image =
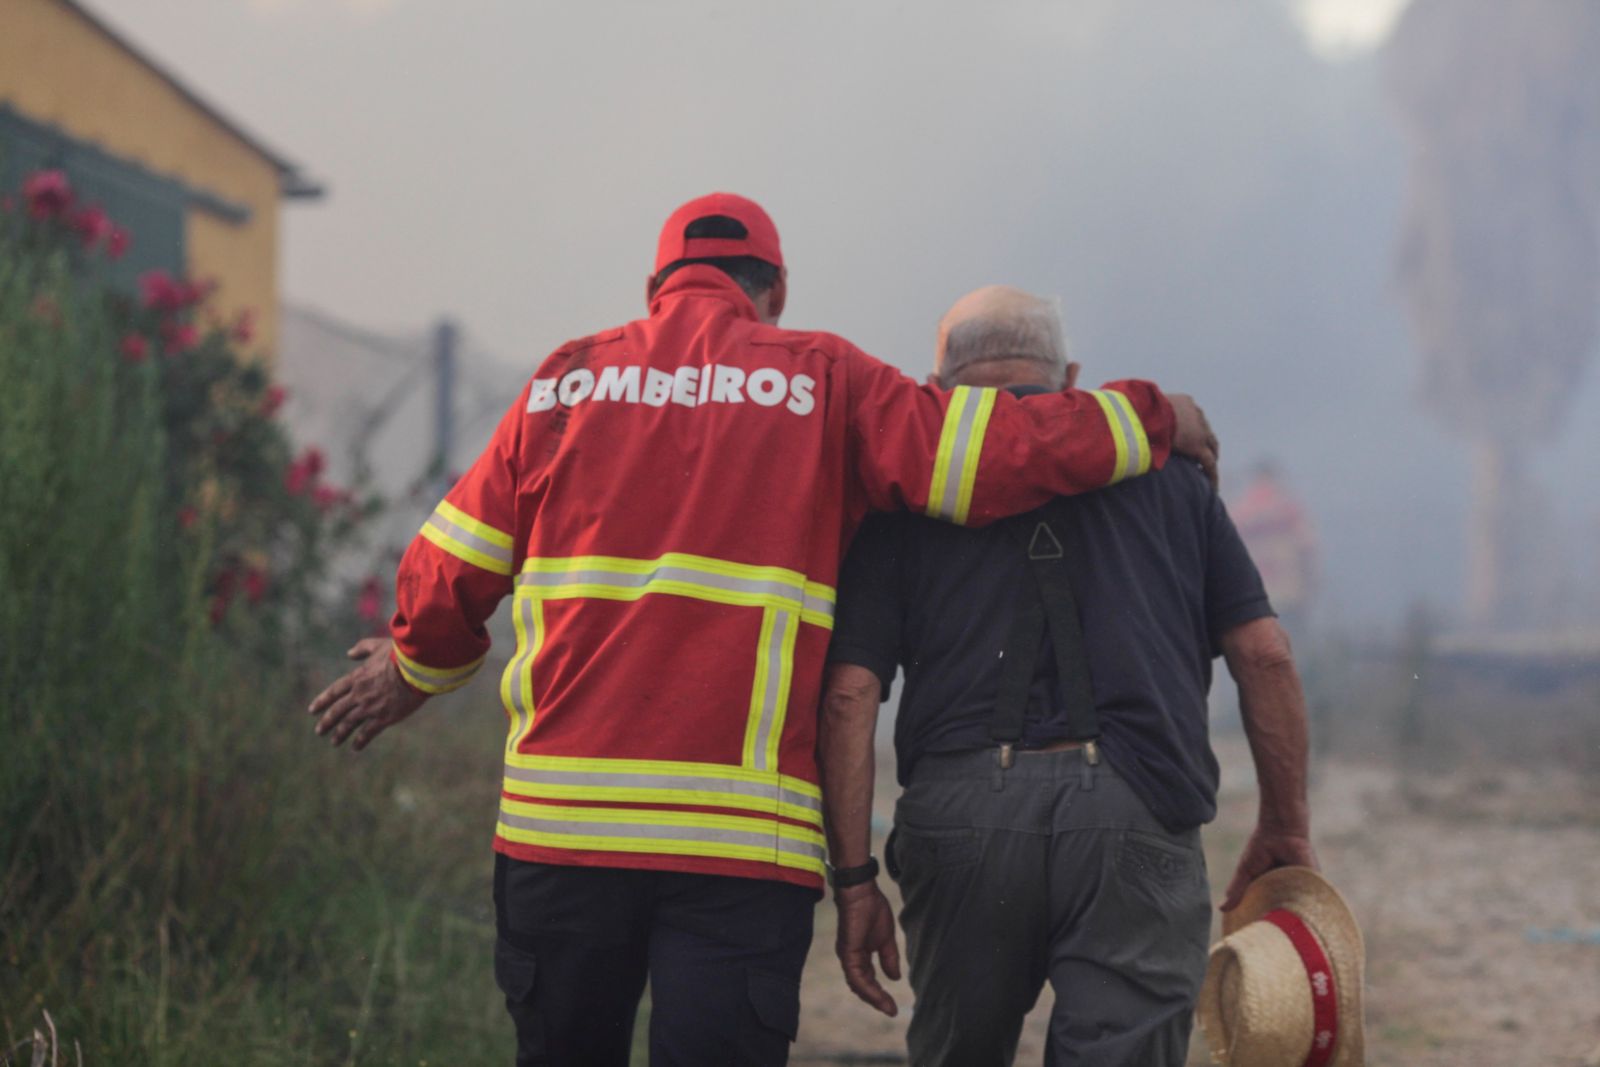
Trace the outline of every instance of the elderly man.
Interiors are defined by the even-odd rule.
[[[1046,1063],[1147,1066],[1184,1062],[1194,1002],[1206,965],[1210,901],[1198,828],[1214,816],[1218,769],[1207,738],[1207,700],[1213,656],[1223,654],[1237,683],[1260,786],[1260,815],[1223,906],[1231,908],[1250,879],[1279,865],[1316,864],[1307,834],[1305,705],[1289,648],[1257,573],[1216,494],[1194,464],[1176,459],[1158,471],[982,529],[951,528],[909,514],[870,518],[847,557],[826,678],[819,748],[830,855],[841,867],[868,863],[875,719],[898,666],[906,673],[894,738],[902,793],[885,859],[900,884],[915,1009],[908,1035],[912,1063],[970,1066],[1011,1062],[1022,1022],[1048,978],[1056,993]],[[959,300],[940,326],[936,384],[1043,393],[1074,384],[1054,306],[1016,290],[990,287]],[[872,955],[898,978],[892,911],[875,882],[838,890],[838,952],[852,990],[879,1010],[894,1015],[896,1004],[875,978]],[[1121,446],[1123,475],[1144,467],[1131,425]],[[1122,401],[1109,389],[1095,394],[1111,414]]]

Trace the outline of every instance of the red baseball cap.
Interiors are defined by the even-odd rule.
[[[713,193],[687,202],[675,210],[664,225],[660,235],[654,270],[657,274],[665,267],[680,260],[718,257],[751,256],[781,268],[783,262],[777,230],[768,214],[752,200],[730,193]],[[747,234],[744,238],[685,238],[685,231],[692,222],[711,216],[722,216],[736,220],[745,227]]]

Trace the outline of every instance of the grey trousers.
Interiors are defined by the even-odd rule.
[[[1186,1057],[1194,1002],[1206,967],[1211,905],[1198,829],[1174,835],[1165,830],[1104,760],[1091,768],[1081,750],[1017,755],[1014,767],[1001,772],[995,750],[923,757],[898,804],[886,859],[901,889],[914,1008],[907,1036],[911,1061],[916,1067],[1010,1065],[1015,1055],[1023,1019],[1048,979],[1056,994],[1045,1064],[1057,1067],[1181,1067]]]

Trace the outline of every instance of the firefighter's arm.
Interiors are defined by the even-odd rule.
[[[916,384],[903,374],[857,351],[849,356],[851,427],[857,449],[857,468],[870,506],[882,510],[903,508],[961,524],[980,525],[1039,506],[1052,497],[1093,490],[1162,466],[1175,445],[1214,465],[1215,442],[1199,408],[1184,396],[1173,402],[1151,383],[1131,380],[1111,383],[1099,390],[1069,390],[1020,400],[1005,391],[959,387],[949,392]]]
[[[485,623],[513,586],[513,574],[519,559],[515,543],[518,476],[517,464],[528,396],[526,387],[502,420],[484,451],[435,508],[405,551],[396,577],[396,611],[391,621],[392,659],[405,684],[429,696],[451,691],[465,684],[480,668],[491,644]]]
[[[526,389],[502,421],[486,450],[439,504],[404,553],[396,578],[396,611],[391,621],[391,639],[365,639],[346,653],[359,664],[318,695],[307,709],[317,718],[316,731],[338,745],[354,735],[354,749],[360,750],[382,731],[408,717],[431,696],[463,686],[481,666],[490,643],[484,623],[513,585],[517,446],[527,397]]]
[[[1306,703],[1287,635],[1276,619],[1268,616],[1236,626],[1221,636],[1222,651],[1238,687],[1243,724],[1253,757],[1260,794],[1257,825],[1244,850],[1221,907],[1226,911],[1236,906],[1250,882],[1273,868],[1292,865],[1318,866],[1310,840],[1307,788],[1308,736]]]
[[[874,736],[880,701],[880,681],[872,669],[847,663],[830,664],[825,675],[822,713],[818,729],[818,761],[822,787],[825,826],[831,864],[837,868],[857,867],[869,862],[874,771]],[[876,953],[887,977],[898,980],[901,974],[892,908],[875,880],[835,891],[838,914],[836,950],[849,988],[861,999],[889,1017],[898,1013],[894,997],[879,983],[872,959]]]

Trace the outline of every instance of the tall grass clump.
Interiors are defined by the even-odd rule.
[[[30,1061],[31,1036],[48,1020],[62,1050],[81,1049],[84,1064],[468,1063],[502,1058],[504,1040],[487,961],[486,829],[494,795],[493,770],[469,773],[439,737],[380,746],[358,763],[314,743],[301,709],[318,670],[317,652],[347,645],[358,621],[330,591],[329,558],[353,543],[368,505],[324,482],[320,454],[293,451],[274,415],[283,397],[257,363],[240,357],[250,324],[211,318],[207,287],[154,272],[131,294],[101,285],[95,265],[114,244],[107,221],[74,202],[64,175],[35,175],[0,223],[0,1065]]]

